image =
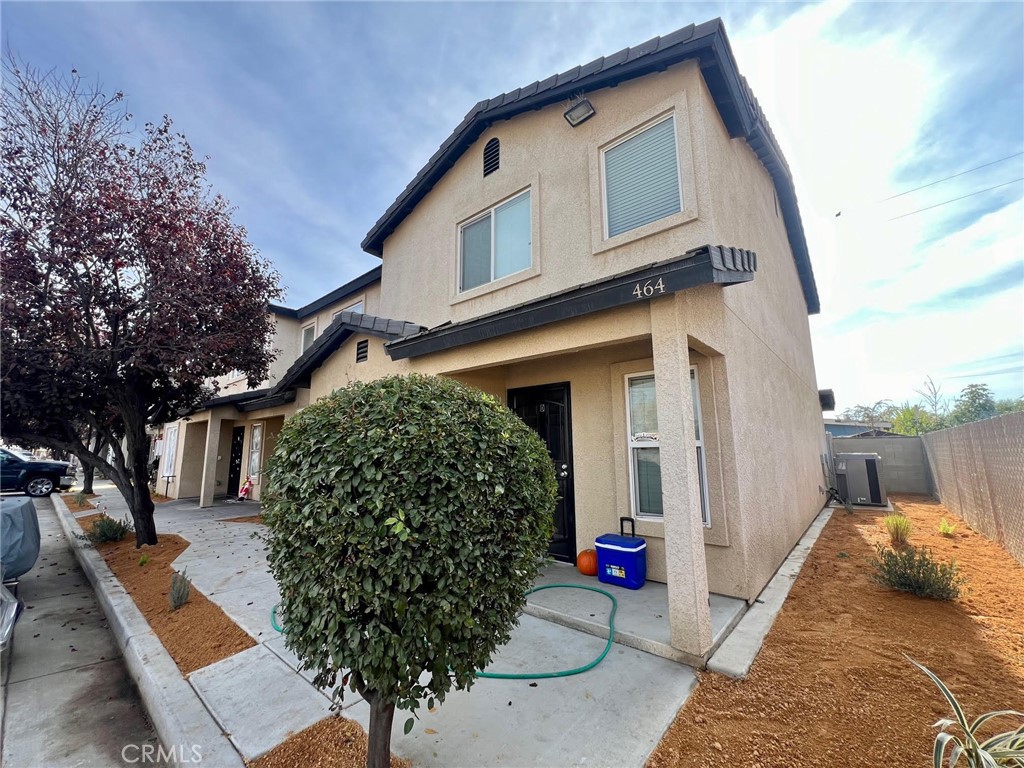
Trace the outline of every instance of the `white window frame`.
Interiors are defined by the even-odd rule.
[[[630,399],[630,381],[639,378],[655,377],[655,372],[651,370],[627,373],[624,378],[626,421],[626,451],[629,475],[630,507],[631,514],[634,519],[652,522],[664,522],[664,515],[644,515],[639,513],[635,472],[634,450],[638,448],[658,448],[660,457],[660,443],[658,437],[636,440],[632,429]]]
[[[695,438],[698,470],[700,481],[699,489],[701,506],[701,515],[703,524],[707,529],[712,527],[710,508],[710,498],[708,493],[706,455],[704,436],[706,426],[702,416],[699,376],[696,366],[690,366],[691,393],[692,393],[694,419],[700,426],[700,433]]]
[[[315,322],[302,326],[300,333],[300,356],[306,352],[312,345],[315,342],[317,334],[316,329],[316,322]],[[312,337],[308,346],[305,345],[305,334],[308,329],[313,329]]]
[[[254,484],[258,484],[261,471],[262,461],[263,443],[265,439],[265,426],[263,422],[256,422],[251,425],[248,449],[247,475]],[[259,434],[259,441],[255,449],[252,447],[255,442],[254,437]],[[256,467],[255,472],[253,466],[253,460],[255,456],[256,462]]]
[[[532,188],[529,187],[503,199],[486,210],[459,224],[457,233],[458,249],[457,276],[456,274],[458,294],[462,294],[480,290],[497,282],[525,272],[533,268],[534,260],[533,211],[534,201],[532,195]],[[495,245],[495,235],[494,214],[497,209],[523,196],[530,195],[530,263],[521,269],[500,277],[494,277]],[[481,221],[487,218],[491,218],[490,237],[490,280],[467,289],[463,287],[463,231],[468,227]]]
[[[358,301],[354,302],[348,306],[336,311],[332,314],[332,321],[338,317],[342,312],[354,312],[355,307],[360,307],[358,314],[365,314],[365,297],[361,297]]]
[[[163,459],[163,470],[161,476],[165,478],[175,477],[175,471],[174,464],[176,460],[176,453],[178,434],[178,425],[174,424],[167,427],[165,431],[165,447]]]
[[[678,135],[678,127],[675,122],[675,115],[673,111],[644,123],[618,139],[601,148],[600,153],[600,183],[602,207],[602,233],[605,240],[622,237],[644,227],[648,227],[685,211],[686,197],[684,191],[684,181]],[[676,173],[678,178],[679,198],[679,211],[664,217],[613,235],[609,233],[607,190],[607,176],[605,162],[607,152],[628,141],[647,130],[667,121],[673,121],[672,134],[675,140]]]

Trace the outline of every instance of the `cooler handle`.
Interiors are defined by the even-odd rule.
[[[630,525],[631,531],[630,537],[636,537],[635,526],[635,522],[634,518],[628,516],[624,516],[619,518],[620,522],[620,535],[625,536],[624,528],[627,521]]]

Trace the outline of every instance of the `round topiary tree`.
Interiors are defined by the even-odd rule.
[[[264,475],[263,515],[268,528],[268,561],[281,590],[286,643],[321,686],[335,686],[339,675],[351,670],[335,689],[335,700],[342,699],[346,685],[371,705],[368,767],[389,766],[391,729],[395,707],[415,712],[421,699],[442,701],[450,689],[468,689],[497,648],[507,642],[549,544],[557,489],[552,462],[541,439],[497,399],[449,379],[413,375],[351,385],[304,409],[286,421]]]

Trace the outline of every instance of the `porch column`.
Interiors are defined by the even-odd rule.
[[[701,519],[690,381],[687,330],[680,318],[679,305],[685,299],[677,295],[651,301],[651,328],[654,364],[662,481],[662,492],[671,646],[702,661],[712,644],[712,633],[704,542],[704,531]]]
[[[203,467],[200,495],[200,508],[212,507],[216,483],[216,475],[222,417],[211,410],[208,424],[204,448]]]

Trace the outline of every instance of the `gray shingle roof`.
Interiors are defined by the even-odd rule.
[[[424,327],[408,322],[352,312],[340,312],[328,327],[292,365],[270,391],[271,396],[296,387],[308,387],[312,372],[321,366],[347,339],[356,334],[367,334],[391,340],[423,331]]]

